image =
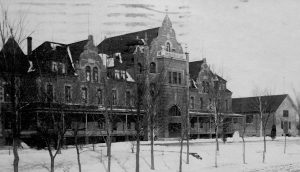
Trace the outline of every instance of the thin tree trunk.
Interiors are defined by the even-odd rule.
[[[153,115],[155,114],[151,113],[150,120],[150,132],[151,148],[151,170],[154,170],[155,169],[154,164],[154,128],[153,124],[154,126],[153,122],[154,123],[153,119]]]
[[[183,138],[184,136],[182,130],[181,133],[182,131],[181,135],[180,146],[180,157],[179,168],[179,172],[182,172],[182,158],[183,144]]]
[[[19,157],[18,152],[19,141],[18,137],[14,137],[13,140],[13,149],[14,159],[13,164],[14,168],[14,172],[18,172]]]
[[[245,143],[244,136],[242,137],[243,145],[243,164],[246,164],[245,153]]]
[[[139,116],[140,111],[139,108],[140,108],[138,104],[137,117],[137,122],[136,126],[137,124],[136,128],[137,126],[136,132],[137,130],[137,138],[136,143],[137,141],[136,150],[136,172],[139,172],[139,158],[140,154],[139,156],[140,152],[140,114]]]
[[[79,172],[81,172],[81,166],[80,157],[80,153],[78,145],[78,140],[77,133],[76,131],[75,140],[75,144],[77,156],[78,168]]]
[[[216,145],[215,158],[215,167],[217,168],[218,167],[217,160],[218,153],[219,149],[218,136],[218,127],[216,127],[216,138],[215,136],[216,140]]]
[[[51,156],[50,160],[51,158],[51,172],[52,172],[56,171],[54,169],[54,158],[56,157],[52,156]]]
[[[265,163],[265,159],[266,149],[266,142],[265,131],[264,134],[264,144],[263,157],[263,163]]]

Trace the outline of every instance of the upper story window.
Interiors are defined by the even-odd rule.
[[[172,72],[169,71],[168,74],[168,83],[171,84],[172,82]]]
[[[168,83],[171,84],[182,84],[182,79],[183,79],[182,77],[182,73],[180,72],[173,72],[169,71],[168,74]]]
[[[153,62],[151,62],[150,65],[150,73],[156,73],[156,64]]]
[[[173,72],[173,84],[177,84],[178,80],[177,82],[177,72]]]
[[[283,110],[283,117],[289,117],[289,111],[287,110]]]
[[[166,51],[171,52],[171,46],[169,42],[167,42],[166,45]]]
[[[209,93],[209,82],[205,81],[202,82],[203,93]]]
[[[99,68],[95,67],[93,69],[93,80],[94,82],[98,82],[98,69]]]
[[[178,84],[181,84],[182,78],[182,74],[180,73],[178,73]]]
[[[63,63],[57,62],[58,70],[59,73],[65,74],[66,73],[65,64]]]
[[[194,109],[195,102],[194,101],[194,97],[190,97],[190,108],[193,109]]]
[[[200,101],[200,109],[203,109],[203,98],[201,96]]]
[[[140,63],[136,64],[138,65],[138,72],[141,73],[142,73],[143,69],[142,71],[142,64]]]
[[[46,102],[53,102],[54,93],[53,89],[53,85],[49,83],[46,85]]]
[[[88,91],[86,87],[82,87],[81,90],[81,98],[83,103],[87,103],[88,97]]]
[[[4,102],[4,95],[5,93],[4,93],[4,87],[2,85],[0,85],[0,104],[1,102]],[[1,82],[1,81],[0,81]],[[1,83],[0,84],[1,84]]]
[[[52,61],[51,68],[52,73],[53,72],[57,72],[58,70],[58,66],[57,62]]]
[[[117,92],[114,88],[112,91],[112,105],[117,105]]]
[[[131,95],[130,91],[126,91],[125,99],[126,103],[127,106],[131,106]]]
[[[225,100],[225,110],[228,111],[229,109],[229,105],[228,100]]]
[[[65,86],[65,101],[66,103],[70,103],[71,101],[71,86]]]
[[[91,81],[91,70],[90,66],[86,66],[86,81],[89,81],[87,82]]]
[[[97,92],[97,103],[99,104],[103,104],[103,94],[101,89],[98,89]]]

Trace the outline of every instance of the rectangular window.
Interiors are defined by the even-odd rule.
[[[173,84],[177,84],[178,80],[177,82],[177,72],[173,72]]]
[[[130,91],[126,91],[126,97],[125,95],[126,104],[127,106],[131,106],[131,96]]]
[[[281,129],[283,129],[283,125],[284,125],[282,120],[281,123]]]
[[[203,109],[203,98],[201,96],[200,101],[200,109]]]
[[[169,83],[170,84],[172,84],[172,72],[169,71],[168,73]]]
[[[54,98],[53,93],[53,88],[52,84],[48,84],[46,87],[46,102],[53,102],[53,96]]]
[[[234,124],[238,123],[238,118],[233,118],[233,122]]]
[[[246,115],[246,123],[249,124],[253,123],[253,115]]]
[[[228,100],[225,100],[225,108],[227,112],[229,109],[229,107]]]
[[[0,103],[3,102],[4,102],[4,87],[3,89],[2,85],[0,85]],[[1,84],[1,83],[0,82],[0,84]]]
[[[178,73],[178,84],[181,84],[182,76],[182,74],[180,73]]]
[[[86,87],[82,87],[81,92],[82,101],[83,103],[87,103],[88,95],[87,96],[88,92],[87,94],[87,88]]]
[[[52,63],[51,68],[52,72],[57,72],[58,70],[58,66],[57,62],[52,61]]]
[[[103,90],[99,89],[97,91],[97,98],[98,104],[103,104],[103,96],[102,91]]]
[[[289,120],[288,125],[289,125],[289,129],[291,129],[291,122]]]
[[[117,105],[117,91],[116,90],[112,90],[112,105]]]
[[[283,117],[288,117],[289,115],[289,111],[287,110],[283,110]]]
[[[194,109],[194,105],[195,101],[194,103],[194,97],[190,97],[190,108],[193,109]]]
[[[71,101],[71,86],[65,86],[65,102],[70,103]]]

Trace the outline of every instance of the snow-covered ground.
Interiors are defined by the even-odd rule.
[[[231,171],[273,171],[300,171],[300,138],[287,138],[287,145],[286,154],[284,154],[284,138],[280,137],[273,141],[268,137],[267,146],[266,163],[262,164],[262,157],[263,143],[260,138],[246,138],[246,160],[247,164],[242,164],[242,143],[239,141],[233,143],[231,138],[227,143],[220,142],[220,151],[218,157],[218,168],[214,167],[215,144],[214,140],[206,139],[191,140],[190,152],[198,153],[203,159],[199,160],[190,155],[190,164],[186,165],[186,147],[184,147],[183,162],[183,172],[206,171]],[[157,141],[155,147],[155,172],[171,172],[178,171],[179,163],[179,141]],[[47,150],[24,149],[20,149],[20,171],[31,172],[45,172],[49,171],[50,163],[50,159]],[[125,142],[121,143],[112,143],[112,166],[111,171],[116,172],[128,172],[135,171],[135,154],[131,152],[131,142]],[[95,152],[91,145],[84,147],[81,154],[82,172],[106,171],[107,167],[107,157],[105,156],[106,150],[105,145],[97,143]],[[69,172],[77,171],[77,162],[75,148],[62,149],[62,154],[58,155],[55,161],[56,172]],[[140,166],[141,172],[150,172],[150,149],[149,142],[142,142],[141,149]],[[0,152],[0,172],[12,171],[12,166],[13,158],[12,151],[9,156],[9,150],[3,148]]]

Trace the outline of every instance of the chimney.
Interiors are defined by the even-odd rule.
[[[27,37],[27,55],[30,55],[32,52],[32,37]]]

